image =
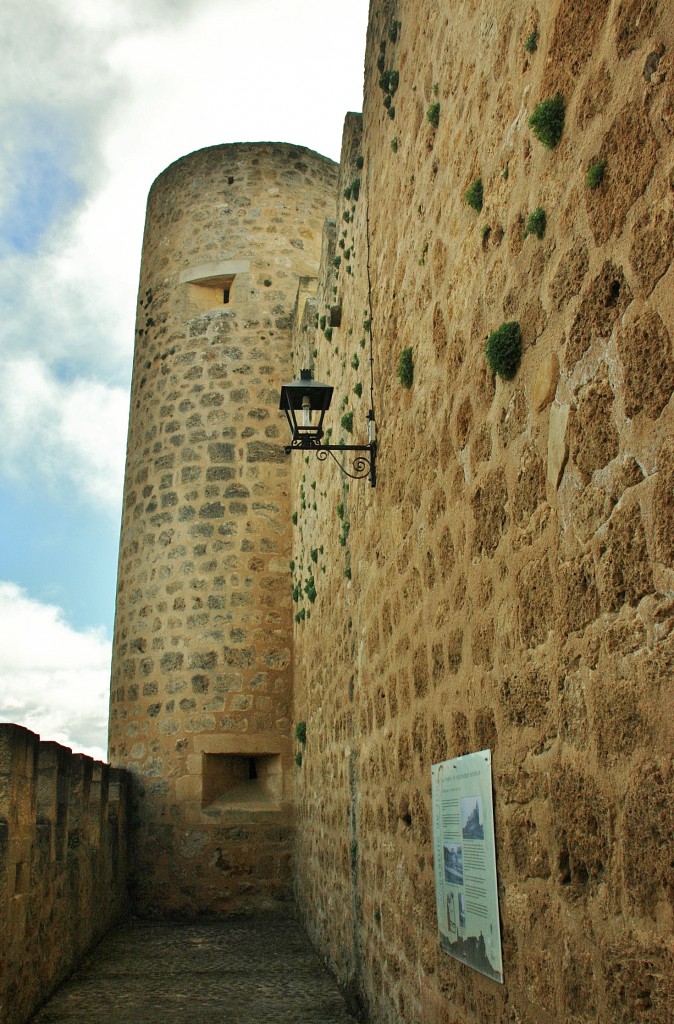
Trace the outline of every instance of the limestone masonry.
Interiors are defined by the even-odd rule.
[[[561,0],[522,4],[504,0],[371,0],[362,114],[347,114],[340,166],[296,145],[263,143],[219,146],[183,157],[161,174],[150,192],[141,270],[113,654],[109,756],[132,793],[130,898],[139,916],[201,917],[295,908],[314,944],[369,1024],[670,1024],[674,1002],[674,348],[674,17],[670,0]],[[492,750],[494,812],[505,983],[501,986],[443,954],[437,939],[431,824],[431,764],[484,748]],[[283,452],[288,440],[279,391],[305,367],[336,390],[327,422],[330,442],[365,443],[371,399],[378,422],[377,486],[351,481],[332,462]],[[17,765],[33,763],[24,730],[6,742],[0,805],[0,911],[21,943],[26,861],[41,865],[34,809],[18,801]],[[486,339],[503,324],[519,324],[523,349],[504,378],[492,374],[485,355]]]
[[[137,778],[138,825],[134,880],[138,904],[144,913],[199,913],[258,908],[291,896],[291,833],[294,768],[290,740],[292,720],[292,615],[288,593],[288,564],[291,548],[290,478],[278,414],[279,387],[290,370],[290,332],[299,281],[317,274],[324,218],[334,209],[337,170],[333,162],[299,147],[261,144],[215,147],[183,158],[161,175],[150,192],[142,260],[121,541],[110,716],[110,759]]]
[[[295,719],[306,722],[307,739],[297,783],[296,898],[309,932],[345,984],[361,995],[371,1021],[434,1024],[667,1024],[674,1004],[674,807],[672,799],[674,624],[674,15],[666,2],[375,2],[370,7],[361,140],[355,118],[347,121],[336,223],[318,283],[318,332],[296,330],[294,362],[335,386],[333,438],[365,439],[371,336],[379,446],[377,487],[345,481],[331,464],[292,462],[298,523],[292,540],[298,621],[294,647]],[[505,982],[502,987],[448,958],[438,947],[432,862],[430,764],[482,748],[491,748]],[[485,359],[485,338],[503,322],[519,322],[523,340],[522,362],[511,382],[492,377]],[[528,123],[538,103],[562,95],[565,125],[558,146],[545,148]],[[409,347],[413,358],[413,387],[401,388],[397,373],[400,353]],[[541,208],[547,221],[542,239],[525,232],[531,214]],[[465,197],[478,179],[484,195],[479,213]],[[587,172],[599,163],[605,176],[593,189]],[[339,328],[321,319],[341,305]],[[313,604],[304,592],[307,579],[316,581]]]

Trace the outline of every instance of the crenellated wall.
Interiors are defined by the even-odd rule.
[[[21,1024],[73,970],[85,952],[128,912],[128,778],[126,773],[52,742],[41,742],[39,736],[18,725],[0,724],[0,936],[0,1021],[4,1024]]]
[[[330,440],[365,441],[371,341],[379,446],[377,488],[342,478],[333,462],[293,461],[296,515],[291,580],[295,600],[295,721],[306,721],[307,739],[297,777],[297,903],[312,938],[374,1022],[440,1024],[667,1024],[674,999],[673,739],[674,597],[674,22],[667,2],[437,3],[373,0],[370,11],[363,118],[346,118],[337,223],[326,228],[313,331],[306,314],[295,332],[295,373],[306,364],[335,388]],[[482,748],[491,748],[505,983],[502,987],[444,955],[437,942],[431,833],[430,764]],[[518,321],[524,342],[521,363],[512,381],[493,377],[485,360],[485,338],[504,321]],[[562,141],[547,150],[528,123],[538,103],[560,92],[566,105]],[[399,355],[411,348],[415,375],[409,390],[397,378]],[[547,218],[542,238],[526,230],[529,215],[540,207]],[[480,178],[484,203],[478,213],[466,200],[466,191]],[[587,170],[603,161],[605,178],[593,189]]]

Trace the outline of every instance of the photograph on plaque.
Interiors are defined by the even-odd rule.
[[[440,944],[443,950],[468,966],[502,983],[503,973],[499,917],[492,796],[491,751],[485,750],[434,765],[431,770],[436,901]]]
[[[444,866],[445,880],[448,884],[459,885],[463,885],[462,846],[453,844],[451,845],[444,844]]]

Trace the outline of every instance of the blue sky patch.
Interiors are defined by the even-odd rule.
[[[66,173],[48,147],[37,147],[23,154],[21,162],[13,171],[14,179],[17,185],[10,207],[6,209],[0,223],[0,238],[16,252],[27,253],[35,251],[53,222],[67,213],[79,202],[83,194],[82,186]]]
[[[0,481],[0,580],[13,582],[24,588],[32,598],[62,607],[69,624],[79,630],[104,625],[108,636],[112,636],[114,613],[116,571],[119,536],[118,525],[106,517],[92,516],[89,511],[51,502],[47,507],[32,495],[21,494],[4,481]]]

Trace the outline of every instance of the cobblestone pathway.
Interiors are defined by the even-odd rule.
[[[348,1012],[335,982],[325,969],[297,923],[271,918],[237,919],[209,925],[126,924],[108,935],[87,959],[81,968],[32,1019],[32,1024],[171,1024],[351,1024],[355,1021]]]

